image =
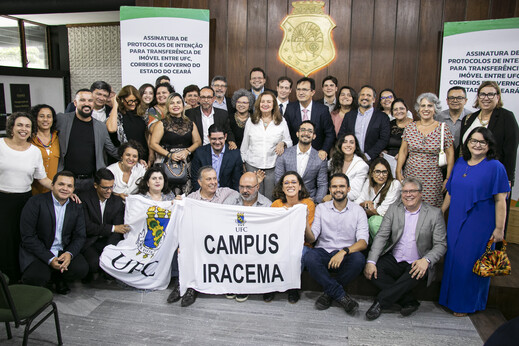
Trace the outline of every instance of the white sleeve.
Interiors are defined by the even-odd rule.
[[[355,201],[354,202],[358,204],[359,204],[366,201],[370,199],[369,192],[370,187],[370,183],[369,179],[366,179],[364,183],[361,191],[359,195]]]
[[[351,189],[347,196],[350,201],[355,201],[360,195],[362,188],[367,177],[369,169],[368,165],[364,163],[359,167],[357,169],[355,173],[350,181],[350,185]]]
[[[376,209],[377,213],[381,216],[384,216],[388,209],[391,204],[392,204],[399,199],[401,189],[401,185],[399,181],[395,179],[394,179],[388,191],[384,200]]]
[[[34,179],[37,180],[43,179],[47,177],[47,174],[44,167],[41,152],[38,148],[34,147],[35,155],[35,162]]]
[[[292,146],[293,144],[290,134],[288,126],[286,121],[283,119],[280,125],[283,127],[283,141],[286,143],[287,147],[287,148]]]
[[[244,132],[242,143],[240,148],[240,152],[243,162],[247,162],[248,160],[247,154],[249,150],[248,149],[249,145],[250,127],[252,123],[251,122],[250,118],[249,118],[246,123],[245,127]]]

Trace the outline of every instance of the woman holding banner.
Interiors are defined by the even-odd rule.
[[[273,196],[276,200],[272,203],[271,207],[279,207],[290,208],[297,204],[304,204],[308,207],[306,229],[310,229],[314,219],[315,211],[315,205],[304,185],[302,177],[296,171],[286,171],[277,183],[274,189]],[[288,290],[288,302],[294,304],[299,300],[300,296],[297,289]],[[276,292],[272,292],[263,294],[263,298],[265,302],[271,302],[274,298]],[[307,249],[310,244],[306,244],[303,248],[302,259]]]

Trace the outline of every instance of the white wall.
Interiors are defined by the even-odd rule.
[[[6,113],[12,113],[11,100],[10,84],[30,84],[30,90],[31,106],[43,103],[52,106],[58,113],[63,111],[65,107],[64,94],[64,82],[62,77],[34,77],[12,76],[8,76],[0,75],[0,81],[4,86],[4,91],[6,107]]]

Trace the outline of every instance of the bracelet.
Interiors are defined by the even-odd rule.
[[[190,154],[188,155],[192,154],[190,150],[188,148],[184,149]]]

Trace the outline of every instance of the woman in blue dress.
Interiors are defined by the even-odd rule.
[[[439,303],[453,311],[454,315],[460,317],[476,311],[485,309],[490,285],[490,278],[480,277],[472,272],[473,265],[484,252],[488,241],[492,239],[495,243],[503,240],[506,215],[506,195],[510,190],[505,167],[496,159],[495,150],[495,141],[491,131],[483,127],[478,127],[472,131],[463,145],[463,157],[458,159],[446,187],[448,192],[443,203],[442,209],[444,213],[450,206],[447,233],[448,250],[446,254]]]

